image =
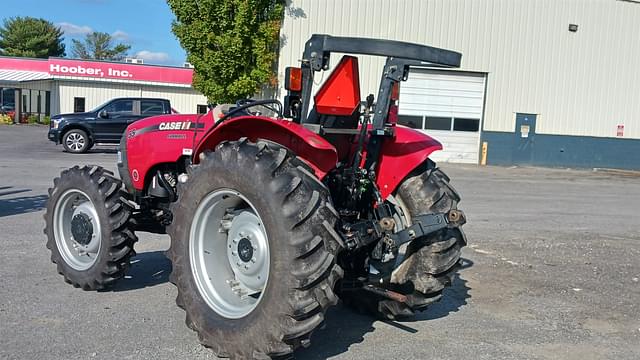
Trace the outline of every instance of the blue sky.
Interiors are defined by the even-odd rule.
[[[13,0],[4,2],[0,7],[0,18],[4,19],[9,17],[22,16],[40,17],[48,20],[61,27],[65,33],[65,41],[67,48],[67,56],[71,56],[71,38],[81,39],[86,33],[93,31],[107,32],[119,41],[133,46],[128,54],[144,59],[147,64],[182,65],[185,60],[186,56],[178,41],[171,32],[171,24],[174,17],[165,0]]]

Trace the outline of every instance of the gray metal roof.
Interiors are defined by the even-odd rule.
[[[0,82],[22,82],[27,81],[42,80],[51,79],[52,77],[49,73],[45,72],[30,71],[16,70],[0,70]]]

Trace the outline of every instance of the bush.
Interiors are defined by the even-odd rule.
[[[13,123],[13,119],[11,116],[4,114],[0,114],[0,124],[8,125],[12,125]]]
[[[44,116],[41,123],[45,125],[49,125],[50,123],[50,116]]]
[[[27,123],[31,124],[35,124],[38,123],[39,117],[36,115],[29,115],[27,119]]]

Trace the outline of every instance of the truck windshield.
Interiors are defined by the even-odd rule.
[[[89,112],[97,112],[106,106],[110,103],[114,101],[114,99],[111,99],[101,104]]]

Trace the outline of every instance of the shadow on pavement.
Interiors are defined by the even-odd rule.
[[[340,305],[329,309],[326,315],[325,327],[314,332],[311,339],[311,348],[301,349],[295,352],[296,358],[307,359],[326,359],[347,352],[352,345],[363,342],[366,334],[374,331],[373,323],[378,320],[371,316],[359,314],[344,306]],[[465,305],[470,297],[469,292],[470,288],[466,285],[467,281],[456,275],[451,286],[445,290],[442,300],[428,307],[425,311],[405,320],[397,321],[383,321],[388,324],[395,327],[400,331],[405,331],[412,334],[418,334],[419,330],[413,328],[409,325],[414,322],[440,318],[457,311]],[[473,262],[467,259],[462,259],[462,264],[460,270],[473,266]]]
[[[116,154],[117,152],[117,146],[113,146],[115,147],[102,147],[94,148],[88,151],[87,150],[87,154]]]
[[[126,273],[124,278],[118,281],[113,288],[106,290],[116,292],[133,290],[150,287],[168,282],[172,267],[169,259],[165,256],[164,251],[152,251],[148,252],[139,253],[130,260],[132,264]]]
[[[33,212],[38,211],[44,208],[48,197],[47,195],[35,195],[37,196],[14,197],[15,198],[4,199],[0,198],[0,217],[3,217]],[[31,191],[31,189],[22,189],[10,190],[12,186],[6,186],[4,187],[0,187],[0,197],[2,197]]]

